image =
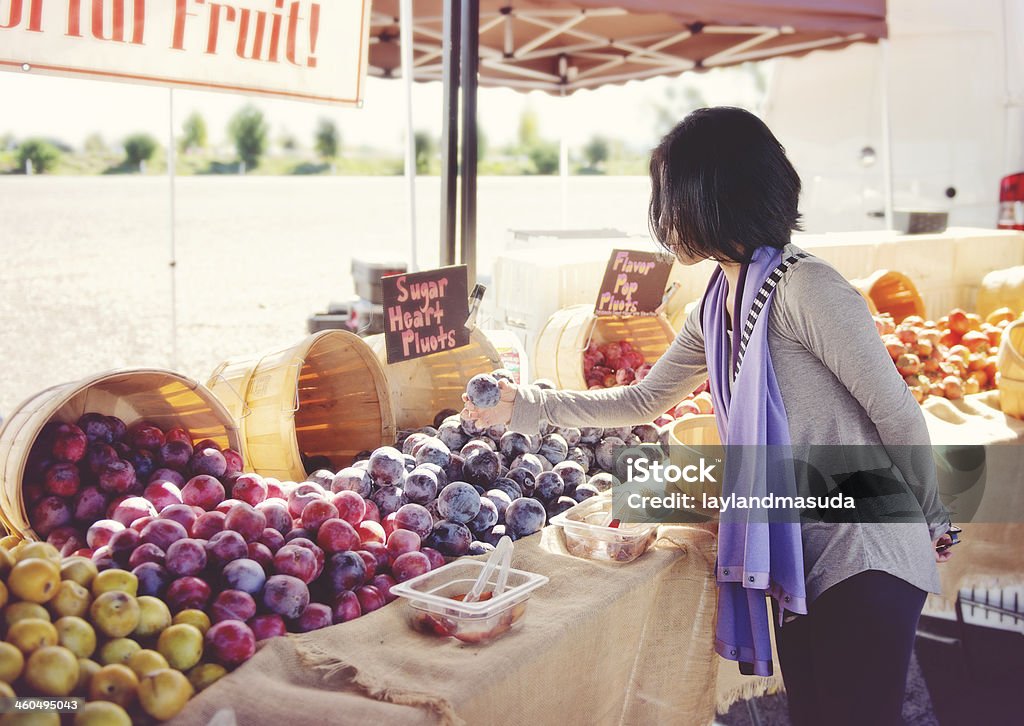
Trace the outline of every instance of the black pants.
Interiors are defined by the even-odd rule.
[[[880,571],[866,571],[839,583],[820,595],[809,607],[809,613],[779,627],[775,615],[777,648],[793,726],[837,726],[849,724],[860,726],[886,726],[902,724],[901,713],[908,671],[917,625],[926,597],[925,592],[896,577]]]

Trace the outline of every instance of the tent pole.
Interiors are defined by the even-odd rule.
[[[478,159],[477,101],[479,58],[479,24],[480,10],[479,3],[467,0],[462,3],[461,50],[462,119],[461,170],[461,246],[460,261],[466,264],[469,284],[474,285],[477,280],[477,249],[476,245],[477,217],[477,181]]]
[[[562,113],[561,120],[559,158],[560,191],[561,199],[561,225],[564,230],[568,227],[568,177],[569,173],[568,142],[567,137],[569,124],[567,120],[567,114]],[[562,96],[563,99],[561,103],[565,103],[564,98],[565,94],[563,89]]]
[[[406,131],[405,174],[408,186],[410,253],[410,271],[418,271],[416,209],[416,156],[412,101],[413,67],[413,57],[414,19],[412,9],[412,0],[400,0],[400,32],[401,72],[405,89]]]
[[[456,229],[458,209],[458,137],[459,79],[461,0],[444,0],[443,9],[443,119],[441,156],[440,265],[454,265],[456,249]]]
[[[894,226],[893,201],[893,176],[891,126],[890,91],[890,53],[888,40],[882,37],[879,41],[881,53],[881,90],[883,181],[885,225],[887,230],[892,230]]]
[[[170,258],[169,262],[170,274],[171,320],[171,345],[170,368],[176,369],[178,365],[178,333],[177,310],[177,284],[176,235],[176,196],[175,187],[176,159],[174,117],[174,88],[169,87],[169,95],[167,167],[169,186],[169,199],[170,217],[169,221],[170,239]]]

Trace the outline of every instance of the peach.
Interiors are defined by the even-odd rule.
[[[963,310],[958,308],[950,312],[948,318],[949,328],[952,333],[962,336],[970,329],[970,321],[967,315]]]
[[[963,394],[963,382],[961,378],[957,376],[946,376],[942,382],[945,398],[952,400],[962,398]]]

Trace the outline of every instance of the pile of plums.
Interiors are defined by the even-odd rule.
[[[619,385],[630,385],[643,380],[650,371],[651,364],[646,362],[641,352],[635,349],[629,341],[624,340],[598,344],[592,342],[583,353],[583,371],[589,389],[600,389],[613,387]]]
[[[82,416],[76,424],[52,421],[45,425],[30,450],[23,481],[23,495],[32,528],[65,555],[86,547],[86,531],[97,519],[112,518],[127,526],[140,517],[157,514],[161,505],[168,502],[195,504],[217,492],[222,493],[243,470],[242,456],[234,450],[221,448],[210,439],[195,441],[189,432],[180,427],[164,430],[144,420],[129,426],[116,417],[91,412]]]

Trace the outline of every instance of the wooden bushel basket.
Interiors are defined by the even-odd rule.
[[[301,457],[326,456],[335,470],[347,466],[358,452],[393,443],[395,438],[394,418],[381,367],[364,340],[347,331],[329,330],[309,336],[296,345],[259,355],[227,360],[215,370],[207,384],[226,407],[242,433],[244,456],[248,470],[284,480],[302,481],[307,474]]]
[[[502,367],[500,354],[481,329],[473,329],[467,346],[392,364],[387,363],[386,347],[383,333],[365,338],[383,368],[397,425],[401,429],[412,429],[431,424],[438,413],[444,409],[461,410],[463,403],[461,398],[469,379],[478,374],[491,372]]]
[[[583,354],[590,343],[602,344],[608,342],[627,340],[642,354],[646,362],[652,363],[663,355],[675,338],[675,332],[664,315],[623,317],[607,316],[594,316],[593,305],[576,305],[559,310],[550,317],[538,336],[533,361],[534,378],[547,378],[559,388],[569,390],[584,390],[588,389],[583,368]]]
[[[229,412],[209,390],[196,381],[169,370],[141,368],[106,372],[74,382],[58,385],[39,392],[22,403],[12,412],[0,431],[0,518],[10,532],[28,539],[40,539],[29,524],[22,487],[29,452],[44,425],[51,420],[72,423],[89,411],[119,417],[129,426],[140,420],[148,421],[165,430],[175,427],[183,427],[196,439],[210,438],[220,446],[241,451],[241,438]]]
[[[873,308],[871,313],[890,313],[897,324],[911,315],[926,317],[925,306],[922,298],[912,280],[901,272],[888,270],[879,270],[866,278],[851,281],[852,285],[868,300],[869,309]]]
[[[1024,419],[1024,319],[1019,319],[1006,327],[1003,332],[998,357],[998,385],[1001,410],[1008,415],[1018,418]]]

